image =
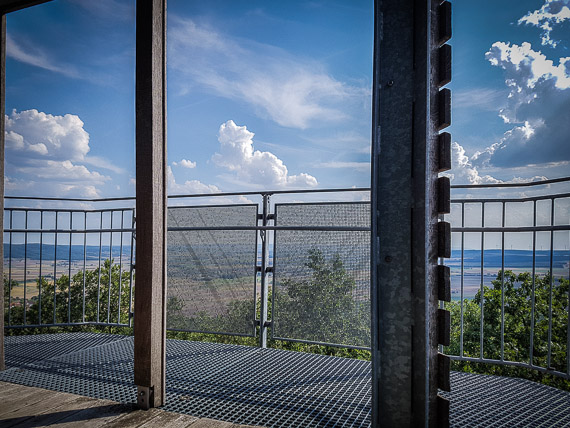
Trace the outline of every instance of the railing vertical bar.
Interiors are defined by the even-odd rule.
[[[27,255],[28,239],[28,235],[27,230],[24,234],[24,262],[23,285],[23,298],[24,302],[23,307],[23,325],[27,325]],[[25,210],[25,230],[29,229],[28,228],[28,210]]]
[[[481,255],[480,282],[480,358],[483,359],[484,357],[484,303],[485,299],[484,292],[484,269],[485,251],[484,242],[485,232],[481,232]],[[482,213],[484,217],[484,207],[482,207]]]
[[[464,253],[465,233],[463,230],[461,233],[461,262],[460,295],[460,356],[464,356],[464,301],[463,303],[464,295]],[[463,214],[462,217],[461,224],[463,229],[465,224]],[[464,210],[464,203],[462,203],[462,213]]]
[[[83,244],[84,244],[83,272],[82,285],[83,289],[82,306],[82,322],[85,322],[86,295],[86,255],[87,247],[86,243],[87,239],[87,212],[84,212],[84,230],[83,234],[84,236],[84,240]]]
[[[120,243],[119,266],[119,285],[118,304],[117,323],[120,324],[121,322],[121,313],[122,287],[122,263],[123,243],[123,239],[124,231],[123,233],[124,223],[124,216],[125,210],[121,210],[121,224]]]
[[[566,320],[567,324],[566,331],[566,374],[570,375],[570,260],[568,260],[568,279],[569,283],[568,290],[568,304],[566,314]],[[570,249],[570,239],[568,243]],[[569,233],[569,239],[570,237],[570,231]]]
[[[535,298],[536,289],[535,291],[536,283],[536,231],[533,231],[533,244],[532,265],[532,269],[531,310],[530,337],[529,362],[530,366],[533,366],[534,356],[533,357],[534,343],[534,336],[535,314]],[[535,200],[533,206],[533,226],[536,227],[537,221],[537,205]]]
[[[69,246],[69,250],[68,273],[68,323],[71,323],[71,294],[72,278],[71,274],[72,270],[72,243],[73,233],[71,232],[73,229],[73,212],[70,211],[70,223]]]
[[[110,211],[110,225],[111,233],[110,231],[109,252],[109,258],[108,279],[109,277],[108,286],[108,292],[107,313],[107,323],[111,322],[110,321],[111,294],[112,278],[112,268],[113,260],[112,256],[113,228],[113,223],[114,211]]]
[[[135,226],[136,218],[134,208],[131,211],[131,236],[130,259],[129,296],[128,322],[129,327],[132,327],[132,302],[133,298],[132,294],[133,282],[133,276],[134,266],[133,262],[135,250]]]
[[[42,275],[43,253],[43,215],[44,211],[42,209],[40,212],[40,229],[39,254],[39,276],[38,293],[39,291],[38,298],[38,324],[42,325],[42,291],[43,279]]]
[[[54,271],[53,282],[54,294],[53,317],[53,323],[56,324],[57,322],[56,316],[57,312],[57,288],[56,284],[57,278],[57,259],[58,231],[57,233],[58,227],[58,213],[59,212],[55,211],[55,231],[56,229],[54,240]]]
[[[500,336],[501,346],[500,357],[501,361],[504,361],[504,343],[505,321],[504,310],[505,312],[505,295],[504,291],[505,273],[505,234],[504,229],[501,233],[501,338]],[[502,204],[502,228],[505,229],[505,223],[506,205],[504,201]]]
[[[552,306],[553,284],[553,280],[554,276],[553,272],[554,240],[554,232],[552,229],[550,232],[550,270],[549,293],[549,314],[548,319],[549,323],[548,327],[547,364],[547,368],[551,368],[552,341]],[[555,219],[554,210],[555,209],[554,202],[554,198],[551,198],[551,226],[554,226],[554,217]]]
[[[101,275],[101,268],[102,246],[102,238],[103,214],[103,210],[100,213],[100,220],[99,243],[99,250],[98,267],[98,271],[97,294],[97,322],[100,322],[100,297]]]
[[[9,236],[9,251],[8,274],[8,326],[12,326],[11,319],[11,313],[12,305],[11,301],[12,297],[12,239],[13,235],[11,231],[13,227],[13,210],[10,210],[10,218],[9,225],[10,229]]]
[[[570,259],[569,261],[569,268],[568,277],[569,281],[568,294],[567,317],[567,346],[566,350],[567,364],[567,374],[570,375]],[[569,241],[569,249],[570,247],[570,239]],[[569,239],[570,237],[570,231],[569,233]]]

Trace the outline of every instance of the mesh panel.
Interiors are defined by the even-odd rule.
[[[304,231],[277,230],[275,236],[274,262],[275,266],[274,282],[273,337],[366,347],[370,346],[370,231]],[[288,204],[276,205],[276,225],[283,226],[370,227],[370,203],[329,203],[325,204]]]
[[[216,230],[195,230],[191,231],[168,231],[168,289],[167,328],[201,332],[215,332],[253,335],[254,296],[256,255],[256,231]],[[168,212],[168,227],[212,227],[235,226],[257,226],[257,205],[235,205],[233,206],[221,206],[170,208]]]

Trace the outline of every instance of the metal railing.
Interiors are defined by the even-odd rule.
[[[368,349],[370,332],[361,327],[369,321],[369,251],[370,222],[369,203],[355,201],[369,193],[369,189],[256,192],[171,196],[169,212],[169,262],[168,329],[258,337],[260,346],[266,346],[267,338]],[[454,193],[466,188],[470,194],[452,199],[452,213],[446,216],[452,225],[452,257],[450,262],[453,301],[445,305],[452,311],[452,344],[443,350],[454,360],[524,367],[568,379],[570,375],[570,328],[568,279],[570,275],[570,254],[567,244],[570,234],[570,193],[554,192],[549,188],[570,181],[569,177],[541,182],[467,186],[451,186]],[[5,210],[5,260],[8,284],[36,282],[35,311],[29,310],[29,287],[23,287],[17,297],[9,286],[7,327],[92,324],[130,326],[134,280],[134,208],[79,209],[15,208]],[[341,302],[334,310],[320,312],[312,296],[298,297],[311,291],[317,293],[327,275],[346,280],[346,289],[327,288],[316,298],[323,308],[331,298]],[[540,196],[504,194],[505,188],[522,187],[527,191],[549,186]],[[93,203],[124,203],[135,198],[89,200]],[[20,323],[14,316],[18,301],[26,307]],[[77,259],[75,239],[82,240],[82,258]],[[30,269],[30,250],[41,260]],[[490,191],[493,195],[477,197],[475,191]],[[84,198],[58,201],[88,202]],[[244,204],[244,198],[258,199]]]
[[[470,186],[451,186],[456,189],[470,189],[468,197],[452,199],[452,211],[449,217],[452,227],[452,257],[448,264],[451,268],[453,301],[445,306],[452,311],[452,344],[444,350],[454,360],[521,367],[570,379],[570,293],[568,289],[570,270],[569,234],[570,230],[570,193],[545,194],[538,196],[475,197],[471,189],[496,189],[536,186],[570,181],[566,178],[532,183],[512,183]]]
[[[265,347],[271,330],[271,338],[368,349],[369,345],[369,265],[370,220],[369,203],[350,200],[368,198],[369,189],[320,189],[311,191],[280,191],[171,196],[168,214],[168,329],[194,332],[257,336],[261,347]],[[76,209],[58,208],[23,208],[19,206],[5,208],[5,269],[8,286],[6,327],[11,328],[84,325],[131,326],[132,299],[135,282],[135,208]],[[320,257],[318,262],[343,280],[346,289],[338,291],[331,287],[321,291],[320,298],[327,300],[340,298],[344,305],[342,310],[324,305],[309,313],[304,305],[312,305],[310,296],[291,298],[289,289],[323,284],[326,271],[314,278],[320,266],[307,267],[311,257]],[[126,205],[132,198],[97,199],[11,198],[35,203],[80,203]],[[324,333],[318,330],[338,321],[347,330]],[[357,240],[347,247],[348,240],[356,234]],[[243,204],[245,197],[259,200]],[[354,331],[359,331],[358,340],[352,338]],[[358,210],[359,219],[350,217]],[[295,213],[304,210],[300,217]]]
[[[6,328],[84,325],[130,326],[134,260],[134,208],[76,209],[54,208],[17,208],[9,207],[4,210],[5,225],[4,230],[5,275],[4,280],[7,310]]]

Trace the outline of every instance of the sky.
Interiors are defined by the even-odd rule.
[[[212,193],[237,191],[369,187],[373,29],[373,1],[207,1],[169,0],[167,40],[168,169],[170,194]],[[134,103],[135,37],[134,0],[59,0],[7,15],[6,142],[6,195],[78,197],[134,196]],[[533,180],[570,176],[570,0],[483,1],[453,1],[453,39],[452,120],[453,168],[448,174],[454,184],[475,184]]]

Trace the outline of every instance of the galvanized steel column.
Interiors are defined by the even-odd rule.
[[[438,133],[441,113],[438,104],[439,44],[438,8],[441,2],[436,0],[375,0],[375,28],[372,151],[372,262],[372,411],[374,427],[445,426],[445,410],[438,412],[437,384],[439,327],[438,322],[438,188],[439,154]]]
[[[156,407],[165,403],[165,338],[166,316],[166,214],[167,207],[166,146],[166,70],[165,66],[166,20],[166,0],[138,0],[136,4],[136,259],[136,277],[134,311],[134,377],[138,390],[138,405],[143,408]]]

